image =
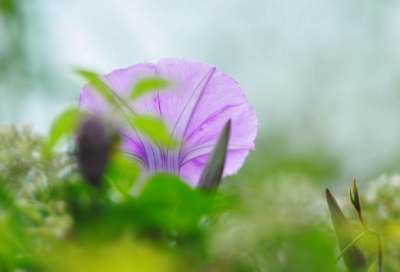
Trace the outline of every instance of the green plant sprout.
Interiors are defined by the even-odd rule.
[[[372,234],[373,235],[377,238],[378,244],[378,268],[379,272],[383,272],[382,265],[382,243],[381,236],[375,231],[369,228],[365,223],[362,216],[362,211],[358,192],[358,188],[356,182],[356,178],[354,178],[354,184],[353,191],[350,187],[350,199],[352,203],[358,214],[360,221],[364,227],[364,231],[342,250],[336,259],[336,262],[339,261],[342,256],[356,243],[363,237],[368,234]]]

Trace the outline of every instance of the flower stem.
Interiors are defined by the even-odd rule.
[[[378,266],[379,272],[381,272],[383,271],[382,266],[382,243],[380,235],[375,231],[371,230],[367,230],[369,231],[366,231],[361,234],[356,238],[347,246],[342,250],[336,259],[335,262],[339,261],[340,259],[347,250],[356,243],[364,236],[367,234],[371,234],[376,236],[378,243]]]

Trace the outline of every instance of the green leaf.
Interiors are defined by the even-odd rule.
[[[226,124],[216,145],[208,160],[208,161],[200,179],[198,187],[206,189],[217,188],[221,180],[225,162],[228,144],[231,124],[231,119]]]
[[[162,120],[158,118],[150,116],[144,115],[140,115],[134,117],[131,123],[135,129],[137,129],[152,140],[157,143],[159,143],[164,146],[174,146],[176,141],[170,136],[170,131]]]
[[[180,180],[178,176],[166,174],[158,174],[151,177],[146,183],[146,185],[140,195],[140,200],[143,202],[154,202],[161,201],[167,203],[173,204],[177,204],[185,198],[192,198],[194,191],[187,184]]]
[[[378,271],[378,260],[375,260],[370,266],[368,269],[368,272],[374,272]]]
[[[143,214],[140,218],[145,227],[155,226],[160,227],[169,227],[174,226],[175,228],[188,230],[194,225],[195,215],[194,211],[193,211],[195,203],[195,193],[190,187],[179,179],[179,177],[165,174],[161,174],[150,178],[147,182],[145,187],[141,193],[139,199],[139,203]]]
[[[74,106],[64,111],[61,115],[56,118],[51,127],[50,132],[50,137],[48,147],[51,148],[62,138],[66,136],[75,132],[80,121],[81,114],[78,107]]]
[[[131,94],[131,98],[136,99],[150,92],[156,91],[156,90],[168,88],[170,86],[170,82],[162,78],[156,77],[148,77],[150,78],[145,78],[139,81],[134,88]]]
[[[135,163],[130,160],[124,155],[121,153],[115,153],[112,157],[107,170],[106,174],[112,181],[119,191],[124,195],[128,194],[135,180],[139,177],[140,173],[140,169]]]
[[[109,102],[113,105],[117,105],[115,97],[116,95],[105,83],[100,80],[99,75],[90,71],[82,70],[77,70],[76,73],[86,80],[90,82],[88,83],[97,91]]]
[[[333,225],[335,229],[337,235],[340,251],[347,247],[356,237],[352,228],[346,217],[344,215],[335,199],[328,189],[326,189],[326,196]],[[343,258],[345,264],[349,271],[367,271],[367,266],[366,259],[360,244],[357,242],[350,248],[344,253]]]
[[[195,230],[202,215],[208,211],[214,200],[210,195],[203,192],[199,192],[194,190],[176,176],[165,174],[159,174],[150,178],[147,182],[145,187],[139,197],[140,210],[143,214],[137,216],[138,221],[140,219],[145,227],[171,227],[185,232]]]

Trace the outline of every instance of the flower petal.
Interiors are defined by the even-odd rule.
[[[200,173],[195,173],[197,168],[200,170],[204,168],[204,156],[212,151],[220,135],[221,130],[229,119],[233,119],[228,149],[235,152],[228,152],[227,162],[225,166],[224,175],[236,173],[246,158],[249,149],[253,149],[258,127],[256,115],[239,85],[231,78],[220,71],[214,66],[189,60],[165,59],[158,62],[157,67],[157,74],[164,77],[169,78],[178,83],[177,91],[159,94],[161,113],[171,125],[175,127],[176,136],[184,135],[184,142],[180,153],[181,175],[193,182],[197,183]],[[193,171],[192,177],[190,177],[190,171]],[[190,164],[189,160],[196,160]]]
[[[195,187],[198,185],[201,176],[209,157],[209,154],[208,154],[196,158],[189,161],[184,165],[182,166],[180,170],[180,174],[181,178],[187,182],[190,186]]]
[[[214,74],[202,96],[192,118],[186,134],[186,140],[183,153],[183,156],[199,146],[206,145],[214,145],[218,138],[220,128],[224,126],[228,119],[232,119],[232,129],[229,146],[242,146],[246,149],[254,149],[254,142],[257,132],[257,119],[255,113],[244,94],[237,83],[233,79],[221,73],[218,69]]]

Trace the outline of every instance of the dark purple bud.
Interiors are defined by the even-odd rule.
[[[93,185],[96,186],[100,186],[102,178],[108,164],[110,152],[112,144],[112,138],[110,133],[105,125],[99,121],[93,118],[84,120],[81,124],[79,133],[77,137],[79,147],[78,156],[78,160],[81,172],[85,179]]]

